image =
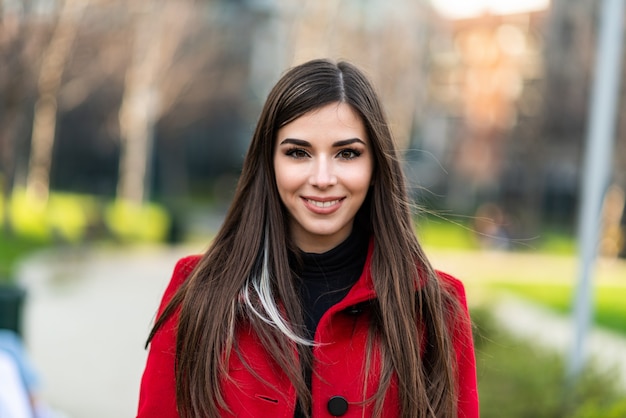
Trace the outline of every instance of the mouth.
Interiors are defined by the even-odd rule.
[[[313,213],[320,215],[328,215],[336,211],[340,208],[345,197],[332,197],[323,199],[319,199],[310,197],[302,197],[306,207]]]
[[[341,201],[341,199],[337,199],[326,201],[320,201],[307,198],[305,200],[311,205],[315,206],[319,208],[327,208],[333,206],[337,204]]]

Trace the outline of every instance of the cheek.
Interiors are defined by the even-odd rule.
[[[361,191],[367,191],[372,183],[373,176],[372,171],[368,164],[360,169],[351,171],[347,173],[344,177],[344,181],[348,187],[350,187],[354,192]]]
[[[278,165],[280,166],[275,166],[275,179],[278,190],[282,198],[284,198],[284,194],[292,191],[297,188],[298,182],[297,175],[297,171],[292,170],[287,167]]]
[[[362,177],[358,179],[358,186],[357,186],[360,192],[365,195],[368,191],[371,185],[371,177]]]

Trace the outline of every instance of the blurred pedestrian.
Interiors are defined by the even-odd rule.
[[[61,418],[62,415],[48,407],[41,397],[39,383],[39,377],[26,351],[19,335],[12,330],[0,329],[0,418]]]
[[[6,352],[0,351],[0,417],[19,418],[32,418],[33,412],[29,399],[29,395],[27,389],[22,380],[18,366],[14,359]]]
[[[477,210],[474,219],[474,230],[477,239],[481,246],[486,248],[493,249],[507,250],[511,249],[511,240],[508,228],[511,226],[504,212],[498,204],[488,202],[481,205]]]
[[[404,181],[392,137],[376,93],[361,71],[349,63],[314,60],[288,70],[270,92],[248,150],[234,199],[221,228],[205,255],[181,258],[165,293],[149,341],[150,349],[141,384],[138,417],[321,417],[325,416],[436,417],[479,417],[471,326],[462,283],[447,274],[434,271],[415,236]]]

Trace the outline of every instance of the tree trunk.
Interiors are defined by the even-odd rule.
[[[63,73],[75,39],[78,23],[87,4],[88,0],[66,0],[61,9],[58,22],[48,46],[44,53],[38,81],[38,98],[35,105],[31,142],[31,147],[26,189],[28,194],[44,201],[48,198],[50,183],[50,174],[57,118],[57,96],[61,85]]]
[[[117,194],[118,198],[138,204],[149,199],[152,176],[151,168],[156,124],[166,110],[174,104],[188,82],[187,71],[177,73],[171,68],[175,65],[185,66],[189,69],[196,69],[202,64],[201,60],[191,58],[182,64],[176,60],[175,56],[181,45],[184,38],[189,32],[195,12],[192,2],[173,2],[152,0],[148,2],[134,2],[136,18],[132,61],[126,73],[124,94],[119,114],[121,149]]]
[[[0,225],[2,225],[3,232],[7,234],[11,234],[11,229],[9,211],[9,203],[13,189],[16,160],[15,141],[15,136],[19,130],[22,119],[16,108],[5,108],[5,113],[3,126],[0,130],[0,148],[2,159],[2,173],[0,176],[0,192],[3,196],[0,199],[0,217]]]
[[[121,149],[117,197],[134,203],[140,204],[149,197],[149,189],[151,181],[151,158],[154,140],[154,127],[158,117],[160,101],[160,92],[158,84],[158,74],[161,61],[162,28],[161,15],[159,14],[161,3],[157,1],[150,6],[142,6],[146,9],[140,11],[134,34],[134,51],[131,64],[126,74],[124,95],[119,114]]]

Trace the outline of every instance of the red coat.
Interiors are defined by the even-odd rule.
[[[340,411],[348,405],[343,417],[372,416],[373,403],[366,404],[364,416],[362,404],[357,403],[362,400],[364,359],[368,328],[368,310],[355,309],[359,304],[376,298],[369,272],[371,253],[370,249],[363,274],[344,299],[327,311],[320,320],[314,340],[322,344],[314,348],[314,356],[318,366],[312,376],[311,388],[313,396],[312,417],[317,418],[336,416],[330,414],[328,403],[331,398],[338,397],[333,401]],[[226,380],[223,392],[228,405],[237,417],[252,417],[293,418],[297,394],[288,379],[266,354],[260,343],[248,329],[239,329],[237,335],[240,349],[247,360],[270,385],[263,384],[249,372],[236,354],[230,357],[229,371],[233,381]],[[174,363],[177,316],[172,316],[156,334],[151,343],[146,365],[141,384],[137,418],[179,418],[176,408]],[[475,362],[471,328],[469,324],[456,332],[453,341],[458,363],[457,377],[459,384],[458,416],[465,418],[479,418]],[[199,255],[182,258],[176,265],[172,279],[164,295],[159,310],[159,314],[199,260]],[[383,417],[398,417],[398,388],[392,381],[383,409]],[[460,281],[440,272],[441,281],[451,286],[462,305],[467,310],[464,288]],[[369,379],[367,394],[368,398],[375,392],[377,379]],[[371,368],[370,373],[377,374],[375,368]]]

